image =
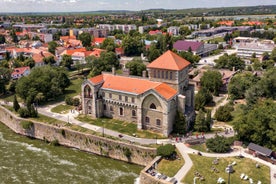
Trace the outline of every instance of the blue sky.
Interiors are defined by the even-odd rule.
[[[84,11],[107,10],[142,10],[154,8],[175,9],[197,8],[214,7],[242,6],[267,5],[276,5],[276,0],[0,0],[0,12],[59,12]]]

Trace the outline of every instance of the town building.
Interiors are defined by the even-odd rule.
[[[102,74],[86,80],[82,85],[82,105],[83,113],[91,116],[95,118],[106,117],[113,118],[125,121],[137,123],[138,129],[149,130],[168,136],[172,132],[176,114],[178,110],[183,113],[189,122],[194,118],[194,86],[189,84],[188,72],[191,66],[191,63],[170,51],[168,51],[147,66],[148,78],[146,76],[146,71],[143,72],[143,77],[119,75],[115,74],[115,69],[110,73],[102,73]]]
[[[271,55],[273,48],[274,50],[275,46],[274,41],[270,40],[261,40],[257,38],[245,37],[238,37],[234,39],[233,40],[233,47],[237,49],[237,56],[244,58],[251,58],[255,52],[256,58],[262,58],[262,55],[266,52]]]
[[[28,65],[27,67],[23,67],[15,68],[14,69],[11,75],[11,78],[14,79],[18,79],[24,76],[26,76],[30,74],[30,68]]]

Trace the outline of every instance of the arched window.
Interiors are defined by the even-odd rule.
[[[132,117],[136,117],[136,110],[132,110]]]
[[[160,119],[156,119],[156,125],[160,127],[161,125],[161,120]]]
[[[166,79],[168,79],[168,71],[166,71]]]
[[[146,124],[150,124],[150,118],[149,117],[145,117],[145,122]]]
[[[122,116],[123,116],[124,112],[124,110],[121,106],[119,110],[119,115]]]
[[[157,78],[160,78],[160,71],[158,69],[157,74]]]
[[[153,77],[156,78],[156,70],[153,70]]]
[[[162,71],[162,79],[164,79],[164,71]]]
[[[150,109],[156,109],[156,106],[153,102],[150,106]]]
[[[103,105],[103,106],[104,111],[105,110],[107,109],[106,104]]]
[[[91,90],[90,86],[86,85],[88,86],[85,86],[84,90],[84,94],[85,98],[91,98],[92,96]]]

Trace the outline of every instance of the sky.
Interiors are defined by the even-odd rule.
[[[218,7],[241,6],[269,5],[276,5],[276,0],[0,0],[0,13],[9,12],[78,12],[85,11],[108,10],[141,10],[162,8],[167,9],[178,9],[197,8]]]

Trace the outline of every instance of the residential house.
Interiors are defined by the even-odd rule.
[[[30,74],[30,68],[28,65],[27,67],[23,67],[15,68],[14,69],[11,75],[11,78],[15,80],[16,79],[18,79],[24,76],[26,76]]]

